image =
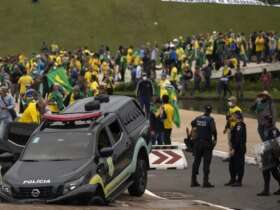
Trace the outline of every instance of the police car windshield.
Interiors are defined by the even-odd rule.
[[[40,134],[35,136],[31,140],[28,144],[22,156],[21,161],[60,161],[73,160],[86,159],[90,157],[93,151],[92,140],[91,142],[92,134],[88,132],[73,132],[69,131],[67,132],[63,132],[53,133],[49,132]]]

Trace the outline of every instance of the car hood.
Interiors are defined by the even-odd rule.
[[[92,162],[88,160],[76,160],[74,161],[51,161],[29,162],[17,161],[13,166],[7,173],[4,178],[4,181],[15,186],[21,186],[26,185],[26,187],[34,185],[39,186],[54,184],[59,184],[70,181],[72,179],[78,178],[84,174],[86,174],[89,168],[91,169],[95,166],[88,167]]]

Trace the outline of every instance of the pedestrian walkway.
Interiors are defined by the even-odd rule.
[[[276,63],[261,63],[263,64],[250,63],[245,67],[241,68],[244,75],[257,74],[263,73],[262,72],[264,68],[266,68],[268,72],[280,71],[280,63],[278,62]],[[213,71],[212,73],[212,77],[210,78],[215,79],[220,78],[222,75],[222,69],[218,70],[220,71]],[[234,74],[236,70],[232,70],[232,75]]]
[[[280,62],[275,62],[277,63],[263,63],[259,64],[255,63],[251,63],[247,64],[247,67],[242,67],[242,73],[245,75],[255,74],[259,74],[262,73],[263,69],[266,68],[268,72],[271,72],[280,71]],[[221,69],[217,71],[212,71],[212,75],[211,78],[213,79],[217,79],[221,77],[222,75],[222,69]],[[127,69],[125,77],[125,81],[130,81],[131,79],[131,74]],[[156,78],[160,78],[161,71],[158,70],[156,73]],[[233,76],[236,70],[232,69],[232,74]],[[159,66],[158,69],[161,69],[162,67],[163,66]],[[194,65],[193,66],[194,68]]]
[[[185,136],[186,138],[186,126],[191,127],[190,124],[193,119],[198,116],[202,114],[201,112],[192,111],[188,110],[180,110],[181,122],[181,127],[179,128],[174,127],[172,131],[172,142],[174,143],[178,143],[182,144],[184,141]],[[254,146],[260,143],[260,139],[257,130],[257,120],[255,119],[249,118],[245,118],[245,122],[247,126],[247,156],[252,157],[254,157]],[[228,145],[227,134],[223,134],[223,131],[226,123],[225,116],[220,114],[212,114],[216,122],[216,125],[218,133],[218,142],[216,147],[215,150],[219,150],[221,151],[228,152]],[[278,122],[276,127],[280,128],[280,122]]]

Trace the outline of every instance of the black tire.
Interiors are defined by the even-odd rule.
[[[137,163],[136,170],[133,176],[133,183],[128,189],[129,194],[132,196],[139,196],[139,197],[143,195],[146,189],[147,181],[147,170],[148,166],[146,161],[142,158],[138,158]]]

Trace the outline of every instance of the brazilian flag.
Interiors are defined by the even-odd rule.
[[[174,112],[173,121],[177,128],[178,127],[179,129],[181,122],[179,110],[179,107],[177,103],[177,96],[175,88],[171,85],[170,86],[166,86],[166,89],[169,97],[169,101],[170,103],[173,107],[174,108]]]
[[[68,91],[68,93],[72,91],[72,87],[69,81],[69,79],[64,68],[60,67],[61,68],[53,68],[47,75],[48,81],[48,85],[50,86],[54,84],[57,84],[64,88],[67,93]]]

